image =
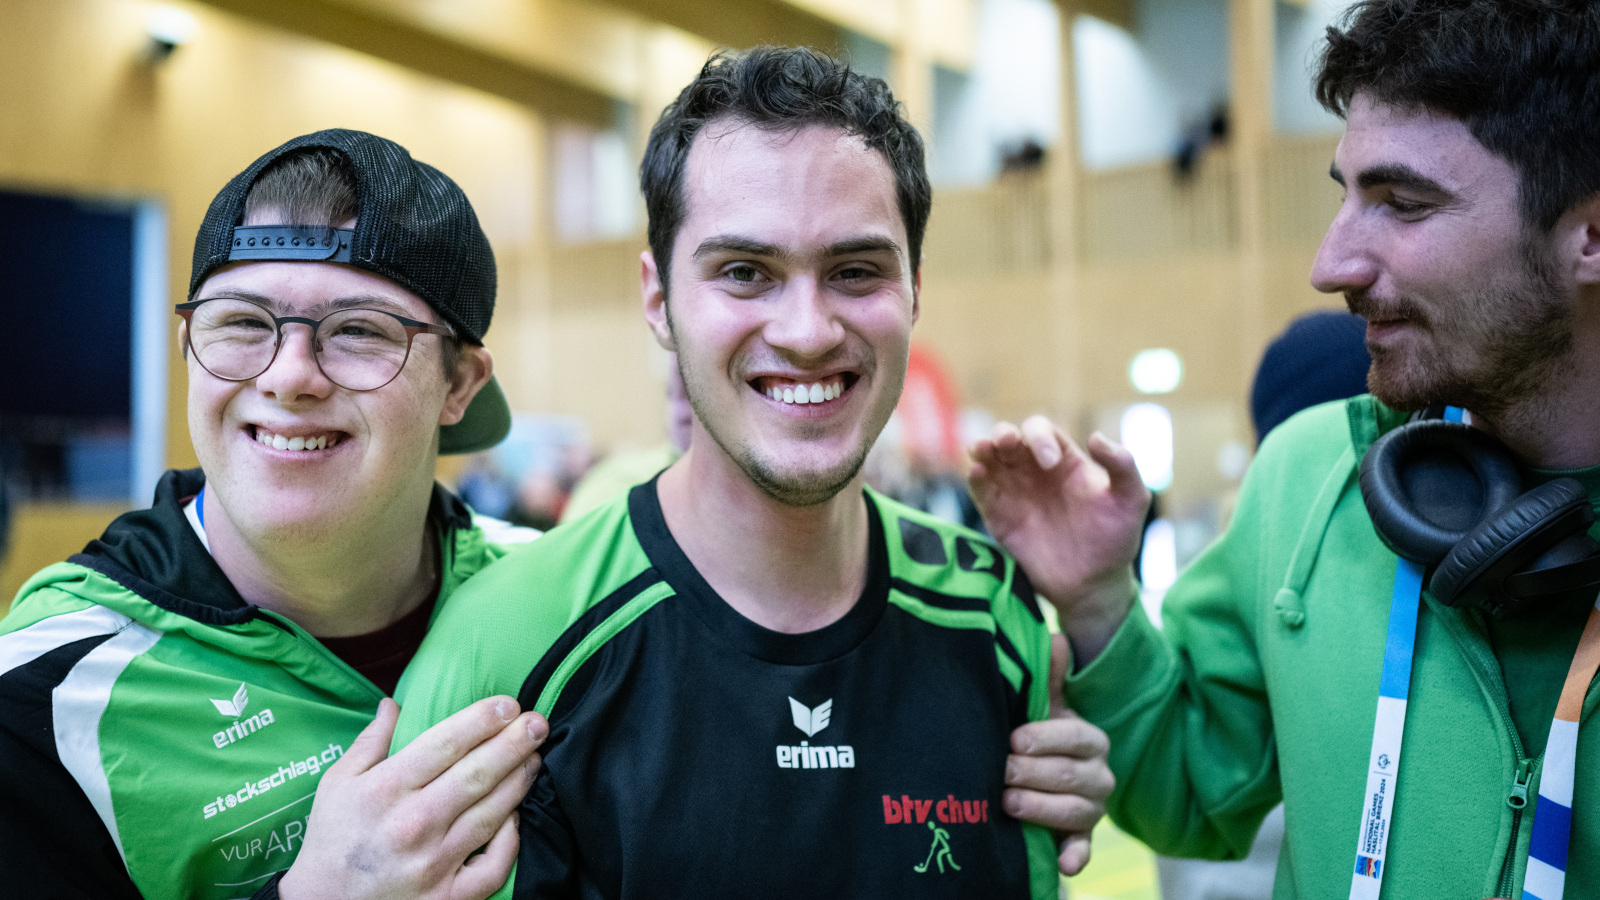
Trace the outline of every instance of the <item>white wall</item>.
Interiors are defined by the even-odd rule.
[[[1059,79],[1058,14],[1053,0],[978,0],[974,62],[969,74],[936,70],[933,151],[930,160],[930,176],[941,186],[982,183],[998,173],[1002,154],[1028,140],[1047,147],[1059,137]]]
[[[1350,0],[1310,0],[1305,7],[1281,3],[1276,4],[1274,103],[1274,127],[1278,132],[1292,134],[1311,134],[1336,132],[1342,127],[1339,119],[1320,107],[1312,95],[1312,71],[1323,46],[1325,29],[1351,5]]]
[[[1084,15],[1073,26],[1080,148],[1087,169],[1102,170],[1171,159],[1186,129],[1204,123],[1229,94],[1228,0],[1136,0],[1133,31]],[[968,74],[936,68],[929,172],[939,188],[980,184],[996,176],[1003,151],[1030,139],[1047,148],[1059,138],[1059,65],[1057,5],[1051,0],[977,0],[974,65]],[[1294,135],[1338,131],[1339,120],[1319,107],[1311,95],[1311,69],[1326,26],[1350,5],[1351,0],[1309,0],[1306,6],[1276,3],[1274,121],[1276,130]],[[889,48],[864,36],[847,34],[846,54],[856,69],[882,78],[889,73]]]
[[[1131,32],[1089,16],[1081,16],[1073,29],[1082,155],[1086,168],[1097,170],[1170,159],[1185,128],[1207,121],[1214,106],[1226,99],[1228,88],[1228,32],[1226,0],[1140,0],[1136,5],[1136,28]]]

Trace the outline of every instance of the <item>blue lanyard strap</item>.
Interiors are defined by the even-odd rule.
[[[1401,558],[1397,563],[1366,791],[1350,895],[1351,900],[1377,900],[1383,879],[1413,660],[1424,566]],[[1587,623],[1562,691],[1545,751],[1537,803],[1534,808],[1523,896],[1527,900],[1562,900],[1571,828],[1577,739],[1582,706],[1589,687],[1600,667],[1600,603],[1598,599]],[[1462,410],[1453,407],[1446,410],[1446,420],[1463,421]]]
[[[1351,900],[1376,900],[1381,889],[1388,837],[1393,814],[1394,790],[1399,768],[1424,569],[1420,564],[1400,558],[1397,567],[1385,646],[1385,651],[1360,829],[1350,893]]]

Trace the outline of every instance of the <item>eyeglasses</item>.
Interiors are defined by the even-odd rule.
[[[282,344],[282,327],[297,323],[311,328],[314,357],[321,372],[334,384],[352,391],[373,391],[386,385],[398,375],[408,358],[414,336],[422,333],[454,338],[451,328],[411,319],[385,311],[359,308],[340,310],[320,319],[291,316],[276,316],[255,302],[229,297],[219,297],[177,304],[174,311],[186,321],[188,348],[207,372],[226,381],[245,381],[258,377],[271,366]]]

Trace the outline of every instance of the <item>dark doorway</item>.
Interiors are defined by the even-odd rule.
[[[0,459],[13,500],[117,501],[129,498],[133,469],[132,432],[135,204],[88,203],[74,199],[0,191],[0,423]]]

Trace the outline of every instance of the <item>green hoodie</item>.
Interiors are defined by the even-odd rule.
[[[1273,894],[1278,900],[1344,898],[1350,890],[1397,557],[1375,535],[1357,484],[1357,465],[1372,441],[1407,418],[1365,396],[1312,408],[1272,432],[1246,478],[1231,525],[1219,541],[1202,554],[1166,595],[1159,631],[1137,605],[1104,652],[1067,679],[1067,702],[1108,733],[1118,787],[1108,807],[1113,820],[1162,854],[1224,859],[1244,856],[1263,817],[1281,798],[1286,807],[1286,831]],[[1425,593],[1418,628],[1404,743],[1382,889],[1384,898],[1519,897],[1537,794],[1545,733],[1591,597],[1542,633],[1515,622],[1490,624],[1479,614],[1444,607]],[[1600,897],[1600,728],[1593,722],[1597,693],[1591,685],[1581,720],[1566,896]],[[1600,498],[1600,468],[1569,474]],[[1530,485],[1559,473],[1527,471]]]
[[[296,858],[319,777],[372,719],[383,692],[292,621],[244,602],[212,560],[183,513],[181,500],[199,491],[204,476],[195,470],[168,473],[161,481],[153,508],[124,515],[82,553],[40,572],[25,585],[0,628],[0,859],[4,896],[230,898],[274,891],[277,874]],[[439,610],[463,581],[502,555],[460,500],[436,487],[428,518],[441,542]]]

